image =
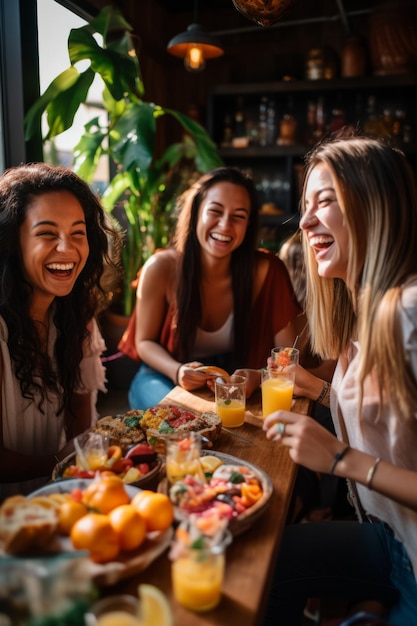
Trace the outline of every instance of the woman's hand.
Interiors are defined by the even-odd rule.
[[[344,447],[342,443],[326,429],[319,424],[315,420],[308,416],[285,411],[276,411],[267,417],[264,422],[263,428],[266,432],[266,438],[276,441],[280,441],[289,448],[289,452],[293,461],[314,471],[328,474],[333,464],[335,454]]]
[[[204,372],[194,370],[204,364],[200,362],[194,361],[187,363],[181,364],[177,373],[177,384],[189,391],[191,391],[203,387],[211,376]]]

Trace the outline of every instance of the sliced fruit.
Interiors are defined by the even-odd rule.
[[[173,626],[173,616],[172,611],[166,596],[160,589],[153,585],[147,584],[142,584],[138,586],[138,593],[140,601],[140,622],[142,626]]]
[[[200,458],[200,462],[204,472],[207,473],[211,473],[211,474],[219,467],[224,463],[217,457],[213,455],[205,455]]]

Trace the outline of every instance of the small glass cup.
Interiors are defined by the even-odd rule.
[[[166,470],[168,486],[171,486],[177,482],[184,479],[187,475],[193,476],[205,483],[205,477],[203,469],[200,462],[201,444],[201,435],[197,432],[185,432],[183,433],[177,432],[167,438],[166,445]]]
[[[101,599],[94,603],[85,617],[85,626],[141,626],[140,607],[140,602],[138,598],[134,596],[126,594],[118,594],[120,595],[111,596]]]
[[[216,411],[221,420],[224,427],[231,428],[242,426],[244,422],[246,403],[246,377],[238,375],[232,375],[227,378],[219,377],[215,379],[215,397]]]
[[[215,534],[215,538],[205,538],[200,540],[200,547],[192,547],[195,543],[188,546],[177,541],[171,550],[170,556],[172,560],[171,571],[174,596],[179,604],[190,610],[200,612],[208,611],[217,606],[221,598],[225,567],[225,550],[232,540],[232,535],[229,530],[225,529]]]
[[[75,438],[74,443],[76,451],[76,465],[82,469],[94,471],[104,467],[108,459],[107,455],[109,444],[109,437],[100,433],[90,431],[83,433]]]
[[[264,419],[271,413],[278,410],[291,410],[294,386],[296,366],[299,360],[299,350],[292,348],[274,348],[271,352],[271,366],[266,368],[262,369],[262,381],[261,385],[262,401],[262,410]]]

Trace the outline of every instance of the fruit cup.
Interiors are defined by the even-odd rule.
[[[178,432],[168,436],[166,444],[166,470],[169,487],[178,481],[182,480],[188,475],[192,476],[199,479],[205,483],[205,476],[200,462],[201,442],[201,435],[197,432]]]
[[[172,561],[171,571],[174,596],[178,603],[190,610],[200,612],[208,611],[217,606],[221,598],[225,567],[225,550],[232,540],[231,531],[224,529],[216,533],[214,537],[200,536],[194,540],[190,539],[188,533],[184,533],[186,540],[180,534],[171,548],[170,557]]]

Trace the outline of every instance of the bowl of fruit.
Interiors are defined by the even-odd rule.
[[[88,454],[81,458],[75,452],[69,455],[55,466],[52,473],[52,481],[58,481],[77,478],[92,479],[104,472],[111,472],[120,477],[124,483],[143,488],[154,488],[158,483],[159,474],[162,464],[162,460],[153,447],[143,442],[123,449],[121,446],[111,445],[106,449],[106,456],[99,464],[95,463],[90,465]]]

